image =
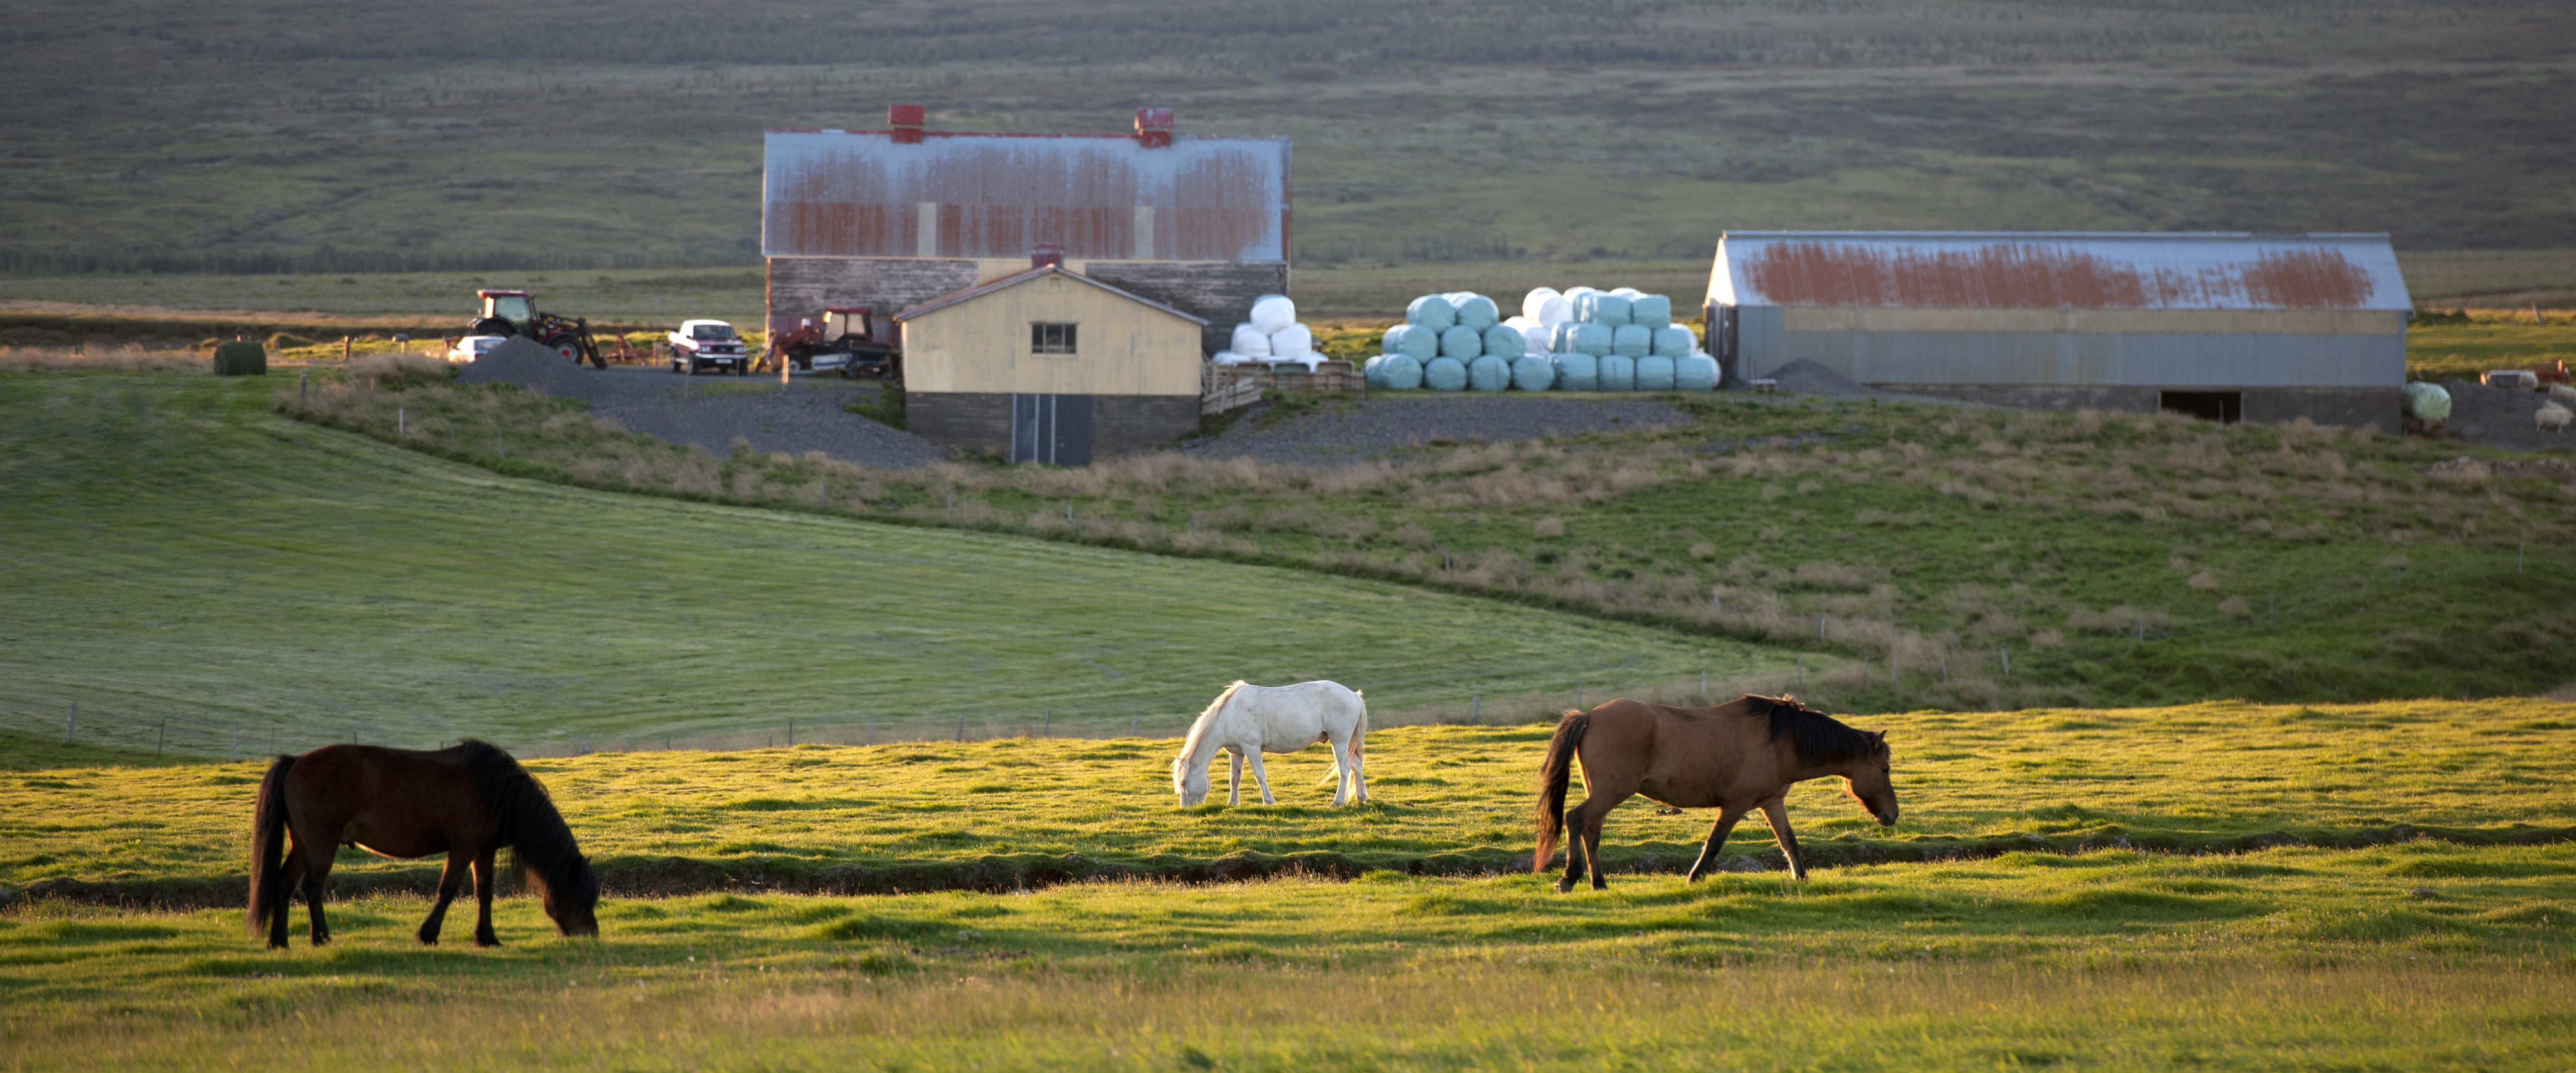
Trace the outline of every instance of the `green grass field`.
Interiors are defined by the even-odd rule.
[[[58,731],[74,703],[83,710],[77,739],[149,749],[166,718],[173,748],[192,755],[247,753],[353,738],[422,745],[474,733],[520,749],[684,741],[754,745],[798,722],[805,737],[950,736],[962,716],[970,736],[1031,730],[1175,733],[1229,681],[1332,677],[1366,690],[1383,716],[1506,693],[1623,688],[1782,674],[1790,654],[1369,580],[817,515],[639,498],[504,477],[266,413],[279,379],[0,373],[0,532],[10,596],[0,607],[0,725],[29,735]],[[440,427],[417,411],[412,429]]]

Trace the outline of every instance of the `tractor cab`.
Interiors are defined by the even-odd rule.
[[[853,337],[862,340],[873,340],[873,333],[869,320],[871,310],[867,307],[830,307],[823,310],[823,323],[820,338],[826,341],[838,341]]]
[[[524,324],[533,314],[532,300],[529,292],[521,290],[506,290],[484,289],[477,292],[482,302],[480,318],[499,318],[507,320],[514,324]]]

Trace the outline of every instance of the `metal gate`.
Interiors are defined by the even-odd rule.
[[[1049,464],[1075,466],[1086,465],[1091,461],[1092,397],[1087,395],[1013,394],[1011,406],[1011,438],[1007,461],[1014,463],[1033,461]]]

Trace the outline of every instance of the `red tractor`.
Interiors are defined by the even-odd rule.
[[[818,319],[804,318],[796,330],[774,334],[763,358],[764,367],[775,368],[774,362],[785,361],[794,370],[817,373],[834,371],[845,377],[867,376],[894,380],[900,376],[900,346],[890,320],[871,317],[867,307],[828,307]]]
[[[566,318],[533,309],[531,293],[521,290],[482,289],[477,292],[482,303],[480,314],[469,323],[469,335],[523,336],[550,348],[575,364],[588,360],[595,368],[605,369],[606,361],[592,337],[583,318]]]

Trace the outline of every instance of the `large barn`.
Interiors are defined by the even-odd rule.
[[[1033,250],[1052,245],[1066,269],[1203,319],[1202,353],[1224,349],[1228,332],[1260,294],[1288,293],[1290,143],[1286,138],[1177,137],[1169,109],[1139,109],[1133,133],[1094,136],[927,131],[921,105],[890,107],[889,129],[776,131],[766,134],[762,240],[767,267],[767,328],[782,333],[827,307],[869,307],[879,321],[902,309],[1027,270]]]
[[[2404,332],[2412,307],[2389,241],[2382,234],[1801,232],[1730,232],[1720,239],[1705,304],[1710,347],[1731,379],[1761,379],[1796,361],[1813,361],[1855,381],[1887,390],[2027,407],[2183,412],[2219,420],[2282,421],[2304,416],[2325,425],[2398,427],[2405,370]]]

